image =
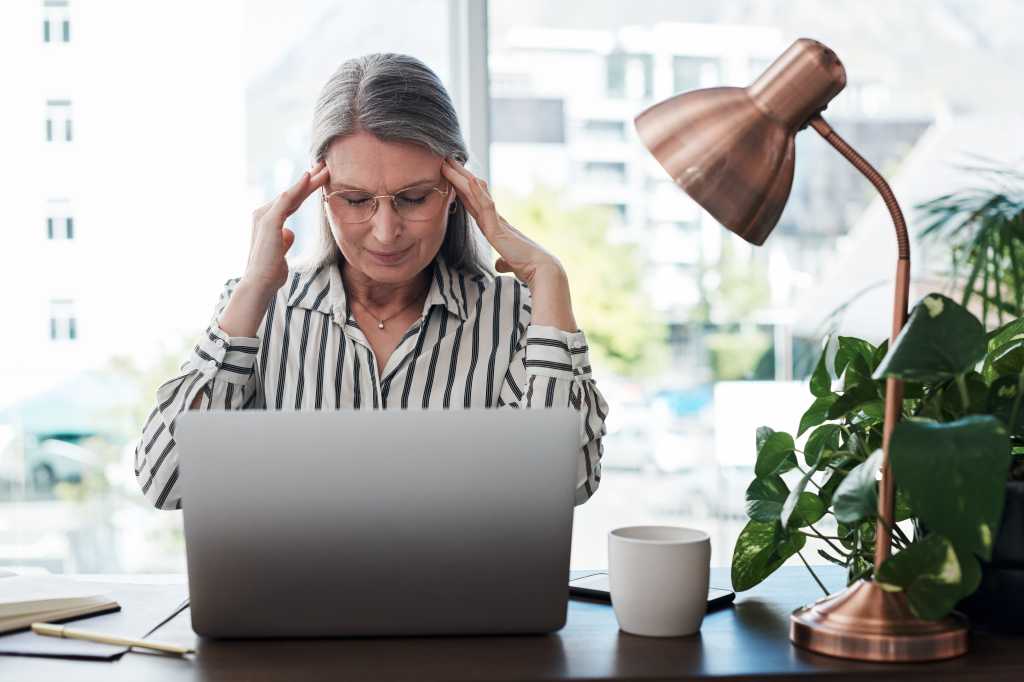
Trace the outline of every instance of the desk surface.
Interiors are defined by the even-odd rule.
[[[751,679],[765,680],[803,678],[925,679],[1024,680],[1024,639],[973,633],[969,655],[946,662],[922,664],[870,664],[823,657],[794,647],[788,642],[788,615],[794,608],[820,596],[820,591],[803,567],[784,567],[759,587],[738,596],[734,607],[708,614],[698,636],[662,639],[639,637],[620,632],[610,605],[571,598],[566,626],[555,635],[528,636],[226,641],[205,641],[193,635],[187,610],[153,635],[154,639],[194,644],[198,654],[183,658],[130,651],[115,663],[0,656],[0,680],[65,680],[115,682],[123,680],[157,682],[187,680],[336,680],[341,679],[392,680],[471,680],[548,679],[594,680]],[[830,589],[843,586],[843,571],[826,566],[818,572]],[[712,570],[712,584],[728,585],[727,568]],[[185,580],[182,575],[164,580]]]

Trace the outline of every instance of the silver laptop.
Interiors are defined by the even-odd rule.
[[[176,425],[192,621],[196,634],[215,638],[540,633],[555,631],[565,624],[575,481],[578,453],[578,416],[570,410],[506,409],[453,411],[191,411],[179,416]]]

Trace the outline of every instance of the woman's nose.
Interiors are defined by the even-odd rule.
[[[372,233],[377,242],[381,244],[386,244],[394,242],[401,231],[401,219],[396,212],[393,203],[388,199],[381,199],[377,210],[372,219]]]

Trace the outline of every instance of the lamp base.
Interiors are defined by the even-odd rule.
[[[940,660],[963,655],[967,650],[967,626],[960,618],[950,617],[935,621],[921,619],[912,614],[904,592],[887,592],[870,580],[859,580],[842,592],[795,610],[790,619],[790,640],[794,645],[825,655],[866,661],[903,662]]]

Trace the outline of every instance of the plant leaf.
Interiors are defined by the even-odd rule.
[[[959,600],[976,589],[980,574],[975,557],[968,555],[967,562],[962,562],[952,543],[941,534],[931,533],[922,540],[916,541],[884,562],[877,572],[875,579],[883,589],[905,591],[911,608],[918,617],[926,619],[938,619],[948,614]],[[966,565],[970,561],[973,565]]]
[[[794,526],[789,522],[799,504],[801,496],[812,476],[818,469],[821,459],[820,454],[804,473],[792,490],[789,493],[785,501],[781,510],[779,519],[782,526],[787,527]],[[797,528],[801,525],[810,525],[807,523],[801,523],[804,519],[798,519],[795,524]],[[812,513],[811,510],[806,510]]]
[[[1024,339],[1015,339],[994,349],[990,350],[986,356],[983,371],[986,380],[990,382],[1000,375],[1019,374],[1024,370]]]
[[[833,470],[826,481],[821,487],[818,493],[827,506],[831,506],[834,495],[839,485],[845,478],[847,474],[837,470]],[[845,468],[857,464],[859,461],[846,457],[842,457],[829,463]]]
[[[823,347],[816,366],[810,378],[810,392],[816,397],[823,397],[829,395],[831,391],[831,377],[828,370],[827,363],[827,356],[829,348],[828,341]]]
[[[764,580],[790,557],[804,546],[806,538],[798,532],[784,529],[777,521],[770,523],[750,520],[738,536],[732,559],[731,574],[733,589],[739,592],[750,589]]]
[[[797,436],[802,435],[807,429],[820,424],[825,421],[829,412],[829,409],[839,396],[833,393],[828,394],[817,398],[803,415],[800,421]]]
[[[979,372],[970,371],[964,375],[963,380],[968,396],[968,404],[964,406],[962,395],[956,383],[945,388],[942,393],[942,409],[949,419],[955,419],[966,415],[985,412],[989,388]]]
[[[792,506],[788,506],[792,497],[787,497],[780,516],[780,522],[784,523],[788,528],[803,528],[817,522],[824,516],[826,509],[825,504],[821,498],[811,492],[804,491],[799,493]]]
[[[946,296],[934,293],[927,296],[915,306],[906,324],[874,373],[873,378],[894,377],[917,382],[933,382],[968,372],[985,355],[986,347],[985,331],[981,323],[967,310]]]
[[[837,520],[848,524],[852,524],[864,519],[877,515],[878,500],[877,487],[877,475],[882,461],[883,453],[879,448],[868,459],[852,469],[839,485],[832,499],[834,511]]]
[[[824,424],[815,429],[808,437],[803,449],[805,462],[809,466],[815,466],[823,451],[828,450],[835,451],[839,449],[840,436],[842,432],[838,424]]]
[[[875,350],[871,360],[871,367],[873,371],[877,367],[888,352],[889,344],[889,340],[885,339]]]
[[[988,333],[987,335],[988,343],[988,350],[991,351],[999,347],[1004,345],[1018,337],[1024,336],[1024,318],[1017,318]]]
[[[762,477],[787,471],[796,465],[794,450],[795,446],[792,436],[784,432],[773,432],[762,440],[758,451],[754,474],[758,477]],[[759,429],[758,438],[761,441],[761,433]]]
[[[1010,457],[1010,443],[1006,430],[997,418],[989,415],[973,415],[948,423],[938,423],[920,420],[905,420],[896,425],[891,438],[890,455],[895,482],[907,492],[913,510],[932,532],[946,536],[961,554],[973,553],[987,560],[991,557],[992,545],[1000,524]]]
[[[865,367],[871,367],[876,349],[873,345],[866,341],[855,337],[838,336],[838,347],[835,364],[837,373],[840,372],[839,367],[844,367],[856,357],[862,358]]]
[[[827,417],[830,420],[838,419],[858,409],[862,406],[877,401],[879,397],[874,380],[867,378],[864,382],[858,383],[844,393],[834,403],[828,410]]]
[[[988,390],[986,411],[1001,420],[1011,434],[1017,434],[1024,430],[1024,399],[1020,399],[1015,418],[1013,414],[1013,408],[1020,392],[1020,377],[1011,375],[997,378],[992,383]],[[1011,419],[1015,422],[1010,424]]]
[[[747,514],[751,519],[764,522],[774,522],[779,518],[783,505],[789,494],[789,490],[782,478],[777,475],[756,478],[746,489],[746,508]]]

